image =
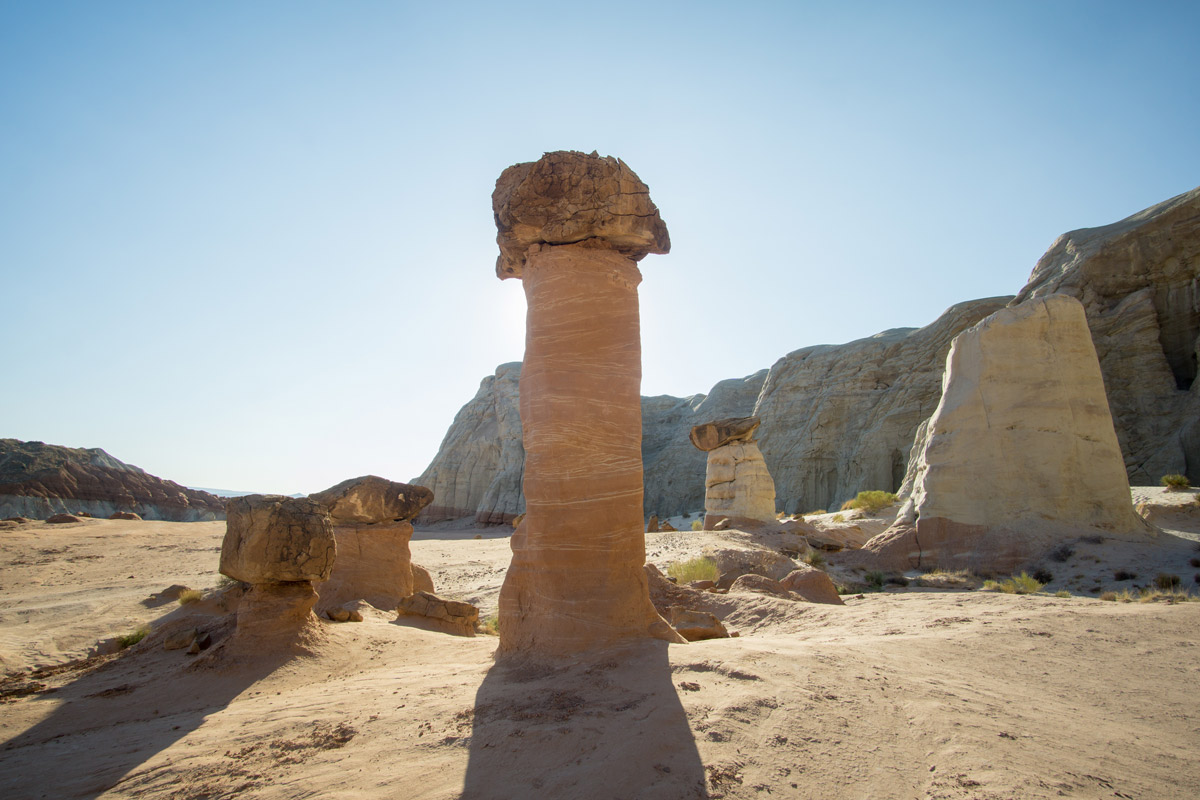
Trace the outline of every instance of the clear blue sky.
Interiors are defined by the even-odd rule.
[[[490,193],[502,168],[558,148],[620,156],[648,183],[672,234],[673,253],[642,261],[643,394],[706,392],[718,379],[749,374],[802,346],[851,340],[891,327],[926,325],[953,302],[1017,291],[1058,233],[1103,224],[1200,185],[1200,4],[1156,2],[725,3],[77,2],[0,0],[0,336],[6,344],[0,393],[0,436],[92,447],[184,484],[288,493],[314,491],[365,472],[408,481],[428,464],[454,415],[497,364],[522,358],[524,298],[518,281],[497,281]]]

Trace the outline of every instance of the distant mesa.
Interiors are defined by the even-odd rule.
[[[0,517],[22,516],[34,519],[47,519],[57,514],[87,515],[98,518],[110,518],[121,512],[136,514],[144,519],[184,522],[220,520],[225,517],[223,500],[213,494],[188,488],[150,474],[135,466],[124,463],[98,448],[86,449],[51,445],[38,441],[27,442],[14,439],[0,439]]]

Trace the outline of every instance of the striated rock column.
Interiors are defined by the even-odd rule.
[[[728,520],[732,527],[775,522],[775,486],[760,450],[753,437],[760,424],[758,417],[722,419],[694,427],[690,435],[692,443],[699,449],[707,452],[706,488],[704,529],[710,530],[722,520]]]
[[[651,605],[643,566],[645,562],[641,449],[640,334],[637,287],[642,278],[635,262],[649,252],[667,253],[670,239],[644,184],[620,160],[560,151],[504,171],[493,196],[501,252],[496,271],[501,278],[522,278],[528,306],[526,348],[520,382],[520,408],[526,457],[524,479],[526,515],[512,536],[513,557],[500,595],[500,655],[566,655],[627,640],[654,637],[683,642]]]

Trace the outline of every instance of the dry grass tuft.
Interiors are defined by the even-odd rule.
[[[1188,478],[1182,474],[1175,473],[1162,476],[1161,481],[1164,486],[1169,490],[1174,491],[1182,491],[1188,489],[1190,485]]]
[[[703,522],[698,519],[692,522],[691,527],[692,531],[699,531],[703,530]]]
[[[668,576],[675,579],[678,584],[685,584],[693,581],[708,580],[715,582],[719,580],[719,576],[716,563],[711,558],[699,557],[682,562],[675,562],[668,565],[667,570]]]
[[[874,490],[860,491],[854,499],[846,501],[839,510],[853,510],[860,509],[871,515],[894,504],[896,500],[896,494],[889,492]]]
[[[1012,594],[1032,594],[1041,590],[1044,584],[1023,571],[1019,576],[1013,576],[1002,581],[986,580],[983,587],[986,590]]]
[[[186,605],[198,602],[203,599],[204,594],[201,590],[193,589],[186,589],[179,594],[178,601],[180,605]]]

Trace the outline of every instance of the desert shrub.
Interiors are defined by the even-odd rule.
[[[685,584],[693,581],[708,580],[716,582],[719,578],[716,562],[709,558],[699,557],[682,562],[675,562],[668,565],[667,572],[668,576],[675,579],[678,584]]]
[[[809,565],[818,569],[824,569],[826,565],[826,560],[823,554],[819,551],[813,549],[804,560]]]
[[[1053,561],[1060,563],[1066,562],[1074,553],[1073,547],[1067,543],[1063,543],[1052,550],[1049,554],[1049,558]]]
[[[683,512],[681,516],[685,519],[690,518],[691,514],[688,512]]]
[[[495,636],[499,636],[499,620],[498,615],[490,615],[477,623],[477,631],[482,634]]]
[[[889,575],[886,580],[886,583],[890,585],[895,585],[903,587],[907,587],[909,584],[909,579],[902,575]]]
[[[778,520],[782,520],[787,516],[786,512],[782,511],[781,511],[776,514],[776,519]]]
[[[1038,568],[1033,575],[1034,579],[1044,585],[1054,581],[1054,576],[1050,571],[1044,568]]]
[[[1176,589],[1180,586],[1181,582],[1180,577],[1174,574],[1160,573],[1154,578],[1154,586],[1158,589],[1164,591],[1168,591]]]
[[[701,520],[697,519],[692,522],[691,527],[692,531],[701,531],[703,528],[703,524]]]
[[[116,637],[119,648],[123,650],[140,642],[145,636],[149,634],[151,629],[147,624],[141,625],[132,632]]]
[[[1195,568],[1200,568],[1200,558],[1193,557],[1189,561],[1189,565]]]
[[[1131,602],[1137,597],[1136,591],[1131,593],[1130,589],[1124,589],[1116,593],[1116,600],[1125,603]]]
[[[1194,576],[1194,583],[1199,584],[1200,584],[1200,573],[1196,573]]]
[[[882,591],[886,578],[885,573],[877,571],[873,571],[865,574],[864,578],[871,589],[875,591]]]
[[[888,492],[875,490],[860,491],[854,499],[846,501],[842,506],[841,510],[851,510],[860,509],[872,514],[890,506],[896,501],[896,494]]]
[[[1133,580],[1137,578],[1137,574],[1122,569],[1114,572],[1114,580],[1118,581]]]
[[[984,589],[1011,594],[1031,594],[1040,591],[1044,584],[1023,571],[1019,576],[1013,576],[1002,581],[988,580],[984,582]]]
[[[1071,597],[1070,592],[1064,589],[1059,590],[1055,593],[1055,597],[1062,598],[1067,598]]]
[[[217,588],[220,590],[224,590],[240,584],[240,582],[224,574],[220,574],[217,581]]]
[[[845,519],[844,515],[837,513],[832,516],[831,521],[837,523],[843,522]]]
[[[180,605],[186,605],[198,602],[203,599],[203,593],[201,590],[193,589],[186,589],[179,594],[178,601]]]
[[[1161,481],[1168,490],[1177,491],[1187,490],[1190,486],[1189,480],[1185,475],[1176,473],[1177,474],[1169,474],[1162,476]]]
[[[1107,591],[1102,594],[1099,599],[1104,601],[1115,602],[1117,599],[1117,593],[1114,591]]]

